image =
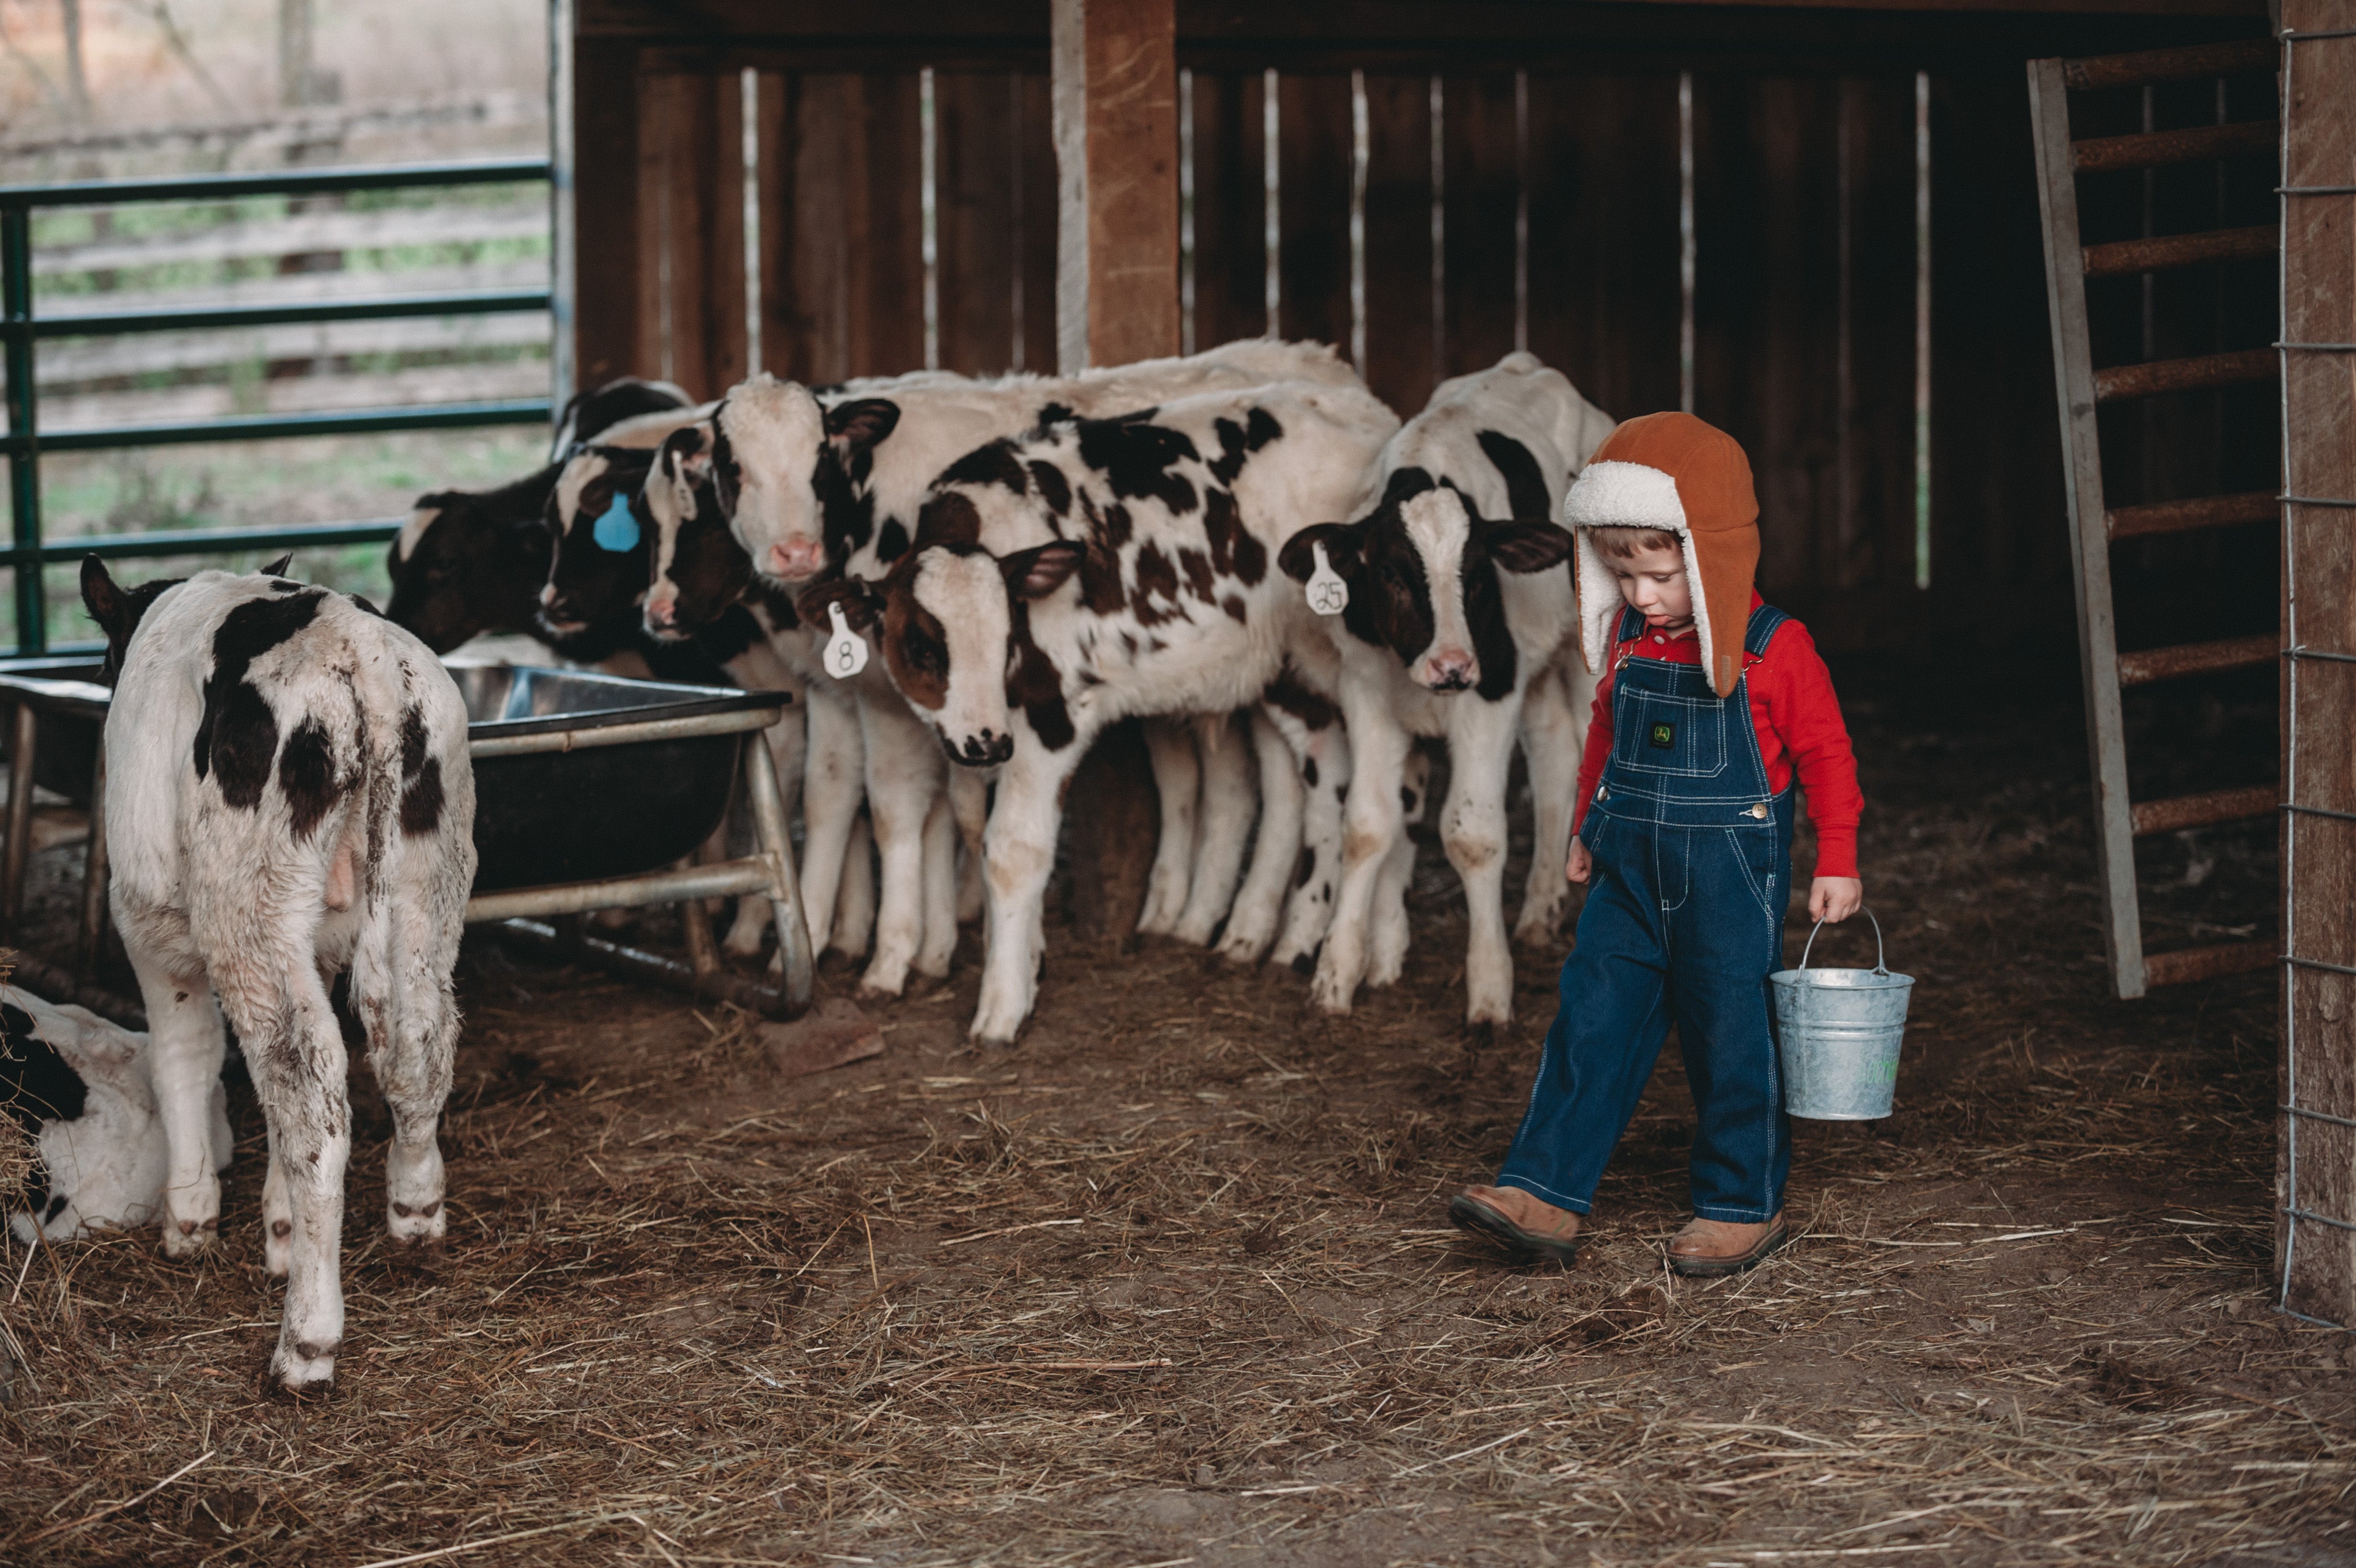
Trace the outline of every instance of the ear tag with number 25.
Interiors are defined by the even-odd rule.
[[[1347,606],[1349,595],[1346,584],[1332,567],[1323,542],[1312,542],[1314,570],[1305,585],[1307,603],[1315,614],[1328,617],[1341,613]]]
[[[840,680],[856,676],[865,668],[869,658],[869,649],[864,639],[849,626],[840,602],[830,602],[828,609],[833,633],[825,645],[823,654],[825,668],[833,678]]]

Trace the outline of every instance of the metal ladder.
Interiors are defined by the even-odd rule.
[[[2069,119],[2070,91],[2129,87],[2272,70],[2279,63],[2279,46],[2271,38],[2070,60],[2051,59],[2029,62],[2029,84],[2043,229],[2079,632],[2094,776],[2098,865],[2109,966],[2116,995],[2140,997],[2148,988],[2268,967],[2277,959],[2271,940],[2234,942],[2145,954],[2133,850],[2136,837],[2276,813],[2277,790],[2272,784],[2136,802],[2130,800],[2121,689],[2174,678],[2272,664],[2280,657],[2279,633],[2118,653],[2109,549],[2118,540],[2277,520],[2281,503],[2275,490],[2114,508],[2105,504],[2096,414],[2099,406],[2174,392],[2273,381],[2279,371],[2274,348],[2097,369],[2092,362],[2084,281],[2277,253],[2277,227],[2239,228],[2083,246],[2081,241],[2076,176],[2274,152],[2279,145],[2279,123],[2268,120],[2072,141]]]

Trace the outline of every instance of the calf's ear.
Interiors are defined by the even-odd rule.
[[[1056,590],[1078,569],[1086,553],[1082,546],[1069,542],[1055,542],[1000,558],[1001,568],[1011,597],[1035,601]]]
[[[294,553],[290,551],[260,569],[260,575],[267,576],[281,576],[287,571],[291,564]]]
[[[107,638],[112,651],[118,659],[136,623],[136,614],[123,592],[112,579],[102,559],[94,553],[84,556],[80,570],[80,587],[85,608]]]
[[[1569,559],[1573,539],[1566,530],[1549,521],[1510,521],[1494,525],[1486,532],[1485,542],[1489,557],[1500,567],[1521,575],[1547,571]]]
[[[712,436],[710,450],[711,469],[716,498],[723,517],[733,518],[737,509],[741,489],[741,473],[724,429],[721,424],[716,411],[712,422]]]
[[[666,471],[691,485],[709,478],[712,464],[712,433],[709,425],[698,424],[685,426],[667,436],[661,445],[659,461]]]
[[[794,601],[796,612],[804,622],[820,629],[830,627],[829,605],[841,605],[846,622],[857,630],[874,625],[882,612],[882,600],[873,585],[860,580],[837,578],[812,585],[802,591]]]
[[[895,427],[901,413],[896,404],[885,399],[860,399],[839,404],[826,411],[825,424],[828,436],[853,452],[870,448],[888,437]]]
[[[1306,583],[1316,569],[1314,545],[1323,544],[1333,570],[1346,580],[1355,578],[1362,565],[1362,529],[1356,524],[1321,523],[1299,531],[1287,541],[1279,553],[1280,569],[1297,582]]]

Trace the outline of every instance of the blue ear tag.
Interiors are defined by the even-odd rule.
[[[605,512],[597,519],[593,531],[593,539],[604,550],[614,553],[625,553],[636,547],[641,537],[640,526],[631,510],[626,496],[616,492]]]

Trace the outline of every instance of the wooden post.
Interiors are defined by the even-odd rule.
[[[1174,354],[1180,351],[1178,134],[1174,0],[1054,0],[1052,14],[1053,102],[1059,189],[1058,360],[1063,373]]]
[[[2281,837],[2286,897],[2286,997],[2278,1174],[2277,1270],[2286,1306],[2309,1316],[2356,1326],[2356,822],[2286,811]],[[2288,194],[2284,199],[2284,340],[2291,345],[2356,342],[2356,198],[2337,194]],[[2291,191],[2356,185],[2356,38],[2324,38],[2286,45],[2283,184]],[[2285,661],[2284,797],[2295,806],[2356,811],[2356,665],[2296,658]],[[2286,494],[2342,500],[2356,496],[2356,355],[2291,349],[2285,354]],[[2289,502],[2285,551],[2286,623],[2295,646],[2342,657],[2356,653],[2356,562],[2347,507]],[[2356,27],[2352,0],[2285,0],[2281,21],[2287,34],[2327,32]]]
[[[1173,0],[1054,0],[1051,25],[1053,125],[1058,168],[1057,360],[1063,374],[1180,352],[1178,103]],[[1080,935],[1122,948],[1132,940],[1156,843],[1157,798],[1140,725],[1132,719],[1108,730],[1082,764],[1071,791],[1075,925]]]
[[[570,198],[573,215],[572,286],[572,374],[576,387],[594,387],[615,377],[642,371],[637,362],[639,296],[638,110],[638,49],[632,40],[576,33],[570,73],[572,102]]]

